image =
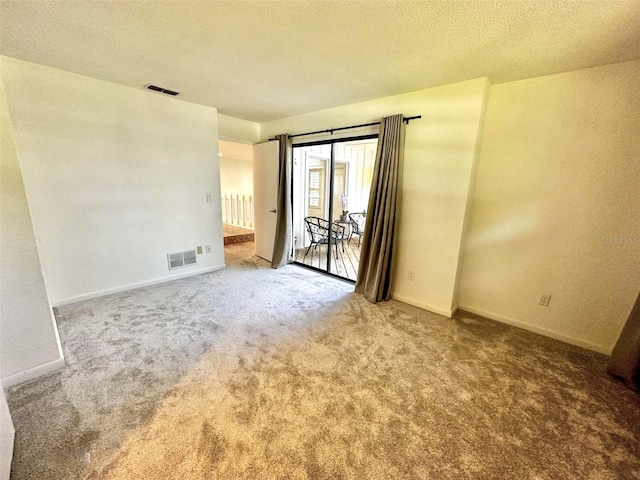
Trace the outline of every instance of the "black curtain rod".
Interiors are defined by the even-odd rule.
[[[338,131],[364,127],[378,125],[381,123],[379,122],[374,122],[370,123],[335,128],[304,133],[292,135],[288,136],[291,138],[322,133],[330,133],[332,136],[335,131]],[[403,118],[403,122],[407,124],[412,120],[417,119],[421,119],[421,115]],[[271,141],[276,140],[276,137],[268,139]]]

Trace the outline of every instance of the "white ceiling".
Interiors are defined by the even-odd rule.
[[[2,54],[137,88],[151,83],[182,92],[182,100],[217,107],[220,113],[259,122],[488,75],[493,84],[640,58],[640,0],[536,0],[272,1],[56,1],[0,1],[0,50]]]

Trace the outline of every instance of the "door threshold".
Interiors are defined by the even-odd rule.
[[[356,281],[338,275],[315,267],[298,262],[295,261],[291,264],[308,270],[311,270],[317,273],[325,275],[345,282],[350,284],[355,285]]]

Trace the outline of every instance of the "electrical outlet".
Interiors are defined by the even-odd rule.
[[[203,253],[203,249],[202,246],[198,246],[197,248],[197,252],[198,254],[202,254]]]
[[[206,253],[211,253],[211,247],[210,245],[206,245],[205,249],[206,251]]]
[[[543,306],[548,307],[551,299],[552,294],[542,294],[540,297],[539,301],[539,305]]]
[[[408,280],[410,281],[414,281],[415,279],[415,272],[411,270],[409,270],[407,276]]]

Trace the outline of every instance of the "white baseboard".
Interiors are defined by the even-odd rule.
[[[585,340],[569,336],[553,330],[548,329],[500,314],[467,305],[459,304],[458,309],[486,317],[493,320],[520,328],[538,334],[545,336],[573,345],[608,355],[610,355],[612,350],[611,348]]]
[[[403,295],[392,294],[392,299],[423,309],[446,317],[451,318],[457,307],[453,309],[438,307],[421,302]]]
[[[57,372],[63,369],[65,365],[64,358],[58,358],[56,360],[42,364],[24,371],[19,372],[6,377],[1,380],[3,389],[6,390],[16,385],[44,376]]]
[[[186,272],[158,278],[142,282],[124,285],[119,287],[97,291],[66,298],[51,300],[51,306],[56,307],[96,298],[112,294],[135,289],[180,279],[221,270],[226,268],[226,264],[216,266],[197,270],[193,270]]]
[[[64,362],[64,354],[60,337],[57,322],[53,310],[50,305],[49,310],[50,316],[55,337],[59,356]]]

